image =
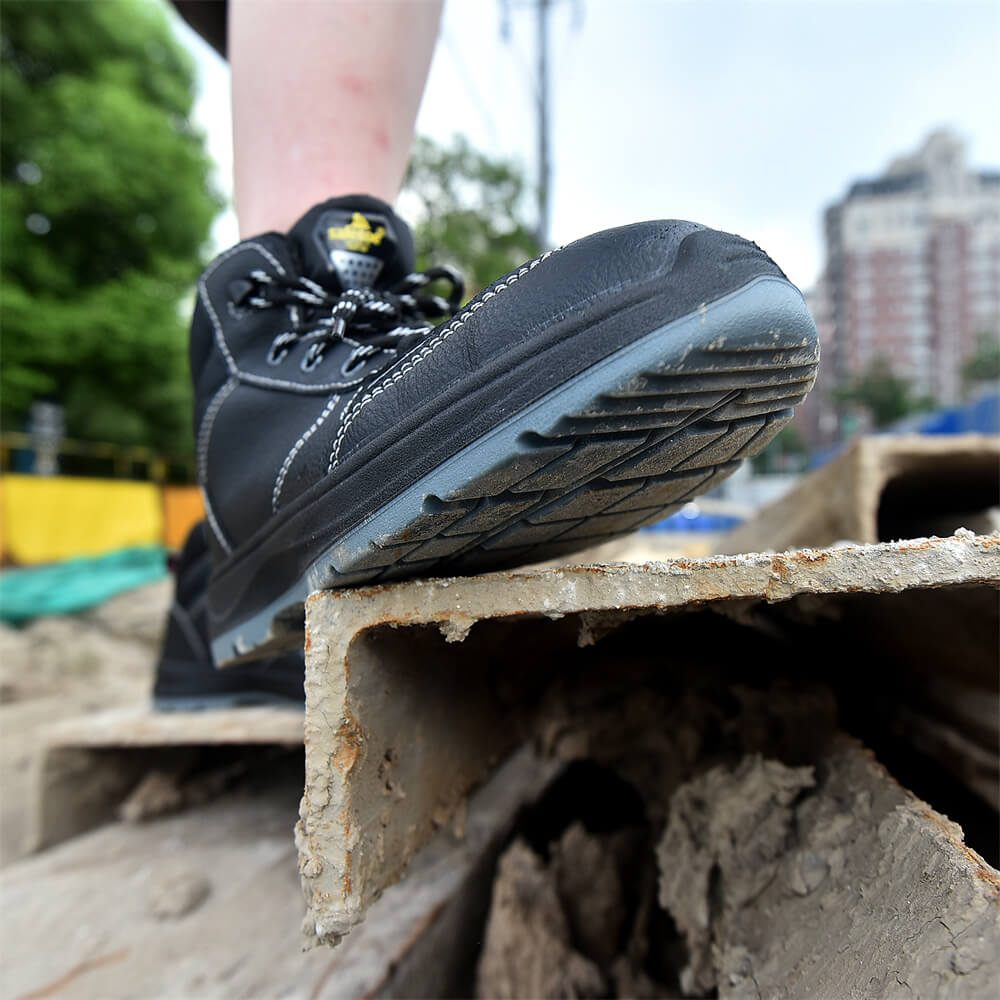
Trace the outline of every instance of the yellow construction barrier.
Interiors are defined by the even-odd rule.
[[[4,474],[0,479],[0,548],[4,560],[23,565],[53,562],[78,556],[95,555],[132,546],[164,542],[165,530],[164,501],[162,489],[153,483],[125,480]]]

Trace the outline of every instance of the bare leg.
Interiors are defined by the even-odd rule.
[[[393,202],[405,173],[415,121],[437,34],[443,0],[231,0],[229,50],[232,71],[235,200],[242,238],[268,230],[286,231],[310,206],[335,195],[365,193]]]

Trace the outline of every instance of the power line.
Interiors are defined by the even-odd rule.
[[[538,140],[538,163],[539,181],[538,204],[538,227],[537,238],[539,243],[544,249],[547,245],[549,229],[551,168],[549,152],[550,133],[548,63],[548,16],[552,0],[537,0],[538,64],[538,117],[539,121]]]
[[[491,149],[495,151],[500,147],[499,134],[495,120],[487,104],[483,99],[475,83],[474,78],[468,71],[450,30],[445,28],[443,33],[446,46],[459,73],[465,83],[468,94],[486,128],[489,138]]]

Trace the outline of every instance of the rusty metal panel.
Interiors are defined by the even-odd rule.
[[[405,583],[312,595],[307,604],[306,657],[306,784],[297,832],[304,891],[310,911],[306,926],[317,939],[332,943],[350,930],[384,889],[399,878],[422,843],[460,807],[468,790],[489,773],[499,758],[532,732],[531,693],[554,671],[570,670],[573,647],[591,644],[632,618],[649,615],[669,616],[710,607],[745,616],[755,607],[785,604],[799,613],[817,614],[817,604],[859,594],[890,595],[934,589],[1000,585],[1000,537],[962,532],[953,537],[803,551],[779,555],[755,554],[637,565],[574,566]]]
[[[927,535],[950,535],[962,526],[982,534],[997,530],[996,509],[1000,502],[1000,435],[967,434],[961,435],[882,435],[857,438],[842,454],[804,478],[788,493],[722,538],[722,551],[732,553],[831,545],[843,541],[870,543]]]
[[[269,746],[292,747],[302,743],[303,716],[298,709],[260,707],[194,712],[155,712],[149,703],[138,707],[109,710],[55,723],[42,730],[43,749],[36,759],[32,785],[33,802],[28,839],[30,849],[46,848],[112,819],[125,796],[149,770],[186,761],[200,748]]]

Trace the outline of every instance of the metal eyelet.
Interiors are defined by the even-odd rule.
[[[272,366],[277,366],[281,364],[287,356],[289,352],[289,348],[279,343],[279,338],[276,338],[272,343],[266,358],[267,363]]]
[[[305,373],[310,373],[318,366],[323,359],[323,354],[322,345],[318,344],[312,344],[308,350],[300,363],[300,369]]]
[[[357,356],[352,353],[346,360],[341,367],[340,372],[344,377],[349,377],[357,370],[364,367],[367,362],[367,358],[361,356]]]

